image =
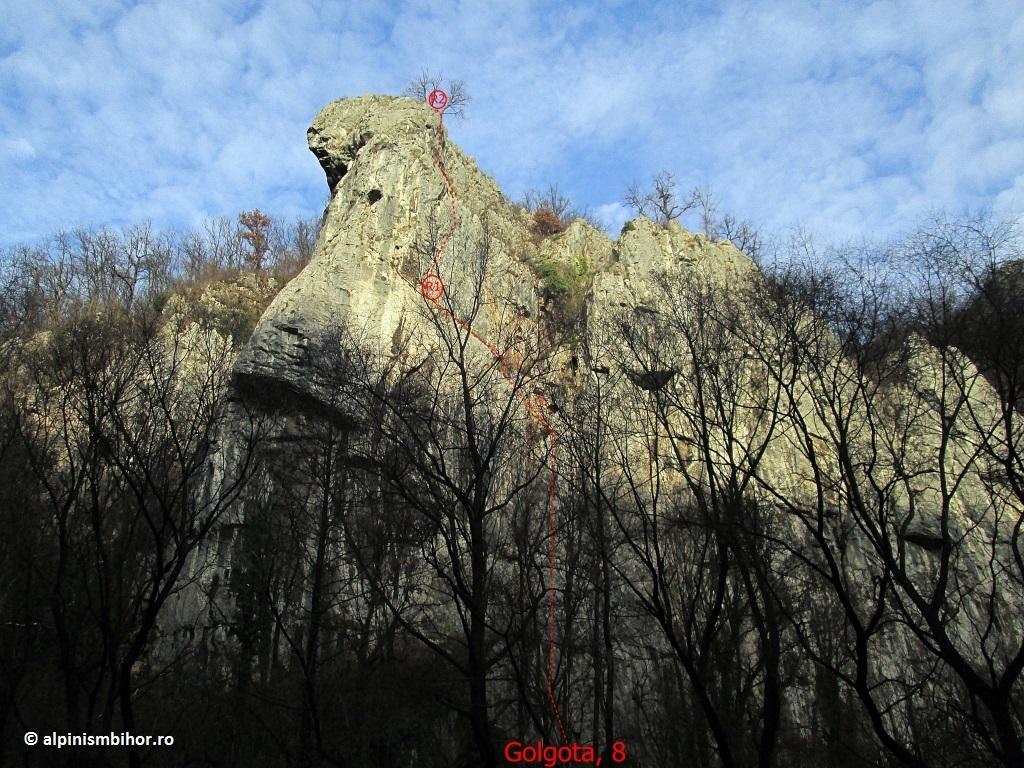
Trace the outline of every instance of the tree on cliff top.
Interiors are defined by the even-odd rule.
[[[448,100],[443,112],[448,115],[460,118],[465,118],[465,108],[471,100],[463,80],[451,80],[446,82],[442,75],[435,76],[425,69],[406,86],[401,95],[422,101],[426,101],[430,93],[436,89],[443,89],[447,95]]]

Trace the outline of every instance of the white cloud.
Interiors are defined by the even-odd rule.
[[[1024,172],[1015,178],[1011,183],[996,196],[992,209],[999,215],[1024,221]]]
[[[23,137],[13,139],[6,139],[3,143],[3,148],[4,154],[16,159],[30,159],[36,155],[36,150],[30,141]]]
[[[0,178],[0,242],[39,237],[62,226],[126,222],[141,215],[159,224],[179,224],[255,206],[318,213],[325,187],[318,165],[305,149],[305,128],[320,107],[331,99],[370,91],[394,93],[423,67],[466,80],[474,97],[468,121],[452,124],[453,137],[514,196],[553,181],[612,223],[626,220],[619,200],[627,184],[670,168],[686,184],[708,183],[723,207],[777,232],[798,222],[828,239],[895,231],[931,209],[986,206],[1020,212],[1024,157],[1024,7],[1014,3],[896,0],[857,5],[793,0],[769,4],[727,0],[710,11],[667,0],[644,7],[593,2],[490,4],[463,2],[366,2],[350,5],[274,0],[241,13],[235,3],[213,0],[143,0],[137,3],[14,3],[1,0],[6,27],[0,34],[0,136]]]
[[[629,220],[635,216],[623,203],[617,201],[599,205],[595,207],[594,212],[598,222],[602,224],[607,232],[613,237],[617,237],[623,226]]]

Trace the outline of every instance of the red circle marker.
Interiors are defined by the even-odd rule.
[[[420,287],[421,294],[427,299],[432,302],[437,302],[444,293],[444,284],[441,277],[433,273],[429,273],[421,280]]]
[[[443,111],[448,102],[448,96],[445,91],[439,89],[435,89],[427,96],[427,101],[430,107],[439,113]]]

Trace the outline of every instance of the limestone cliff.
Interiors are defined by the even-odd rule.
[[[539,235],[530,214],[506,200],[494,182],[438,130],[438,115],[426,105],[409,99],[369,96],[336,101],[320,111],[308,133],[309,146],[324,168],[331,194],[315,256],[267,308],[234,366],[237,388],[304,408],[344,410],[313,376],[321,341],[339,327],[348,328],[399,372],[417,370],[442,348],[440,315],[474,331],[465,351],[485,370],[510,349],[543,350],[544,369],[522,402],[546,405],[553,432],[596,443],[586,460],[600,464],[602,503],[616,509],[617,532],[649,559],[620,566],[620,574],[666,568],[683,601],[693,598],[683,585],[702,583],[705,562],[687,548],[681,530],[664,529],[665,547],[652,554],[646,532],[662,524],[670,490],[677,513],[688,504],[703,511],[731,497],[715,514],[746,515],[750,498],[762,512],[724,525],[760,527],[779,549],[764,555],[766,574],[790,557],[812,564],[823,553],[840,567],[814,570],[813,579],[834,577],[848,623],[877,597],[873,586],[896,580],[907,595],[900,620],[878,626],[868,662],[876,679],[901,678],[903,661],[915,658],[916,625],[926,623],[971,664],[981,657],[1009,657],[1005,637],[984,629],[983,615],[1012,628],[1024,606],[1022,590],[998,584],[992,563],[1007,562],[1011,522],[1020,518],[1019,500],[997,486],[999,400],[969,359],[950,348],[939,354],[920,338],[902,345],[904,359],[863,367],[810,305],[779,296],[753,262],[731,244],[640,218],[628,223],[615,241],[581,220],[550,236]],[[436,256],[445,287],[444,299],[434,304],[419,289]],[[800,682],[788,718],[810,722],[814,691]],[[810,600],[795,600],[792,621],[817,621]],[[799,567],[790,564],[777,583],[781,590],[797,589]],[[303,440],[301,423],[284,442]],[[931,602],[917,595],[947,589]]]
[[[360,329],[386,346],[400,333],[419,339],[428,338],[428,306],[419,292],[418,280],[428,269],[438,233],[449,226],[452,217],[445,183],[434,162],[438,151],[437,116],[427,105],[403,98],[367,96],[337,101],[324,108],[308,131],[309,146],[322,165],[332,192],[317,250],[310,264],[280,292],[261,319],[238,366],[239,376],[280,379],[302,387],[304,351],[311,339],[339,321]],[[484,303],[492,308],[476,317],[473,328],[486,337],[500,314],[495,304],[514,307],[534,332],[559,319],[560,305],[571,297],[547,289],[542,264],[558,264],[578,276],[597,317],[607,308],[633,303],[651,294],[650,278],[654,271],[705,263],[732,279],[750,274],[754,265],[730,243],[715,243],[673,225],[667,230],[640,219],[630,225],[617,243],[581,220],[574,222],[558,235],[542,238],[535,234],[528,213],[506,200],[492,179],[445,137],[440,153],[458,198],[458,224],[451,244],[441,256],[442,276],[457,313],[467,312],[475,297],[474,277],[481,279]],[[488,256],[482,277],[475,275],[475,261],[485,229],[488,237]]]
[[[331,193],[314,259],[273,299],[235,365],[240,384],[319,398],[308,374],[307,356],[318,340],[341,324],[356,330],[364,341],[414,367],[435,344],[437,332],[430,319],[437,309],[420,294],[419,284],[436,251],[453,314],[473,318],[473,330],[498,345],[514,319],[516,338],[532,337],[537,345],[554,345],[546,385],[557,393],[587,388],[595,370],[608,371],[618,402],[613,418],[629,422],[636,395],[664,385],[674,375],[677,398],[691,397],[696,351],[678,324],[706,325],[692,303],[702,284],[716,285],[738,305],[762,279],[756,265],[728,241],[716,242],[672,224],[665,228],[643,218],[629,222],[615,241],[583,221],[575,221],[559,234],[543,237],[535,232],[530,214],[506,200],[494,181],[438,129],[438,116],[427,104],[409,99],[373,95],[339,100],[324,107],[308,130],[308,144],[324,170]],[[765,434],[764,417],[770,372],[732,340],[729,353],[747,380],[740,399],[745,414],[732,440],[768,442],[757,469],[791,491],[805,486],[810,472],[806,452],[785,429]],[[621,331],[625,328],[657,336],[659,361],[638,361],[636,345],[624,344]],[[544,270],[554,264],[576,277],[575,296],[550,289]],[[437,163],[444,165],[457,199],[457,223],[450,245],[437,250],[452,222],[449,193]],[[805,417],[815,423],[815,382],[810,372],[798,398]],[[922,348],[913,374],[922,381],[934,376],[936,362]],[[912,449],[928,456],[935,452],[934,436],[916,435]],[[989,387],[980,379],[971,391],[980,404],[994,399]],[[764,344],[777,344],[780,331],[760,326]],[[843,370],[838,349],[819,350]],[[489,362],[484,344],[474,344],[470,352]],[[684,441],[695,439],[681,422],[674,427]],[[934,528],[918,514],[911,528]],[[899,410],[899,389],[891,392],[892,408]],[[968,361],[967,378],[980,378]],[[571,318],[560,310],[574,302]],[[814,426],[823,435],[827,425]]]

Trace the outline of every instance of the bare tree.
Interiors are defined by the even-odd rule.
[[[597,490],[615,525],[619,555],[611,562],[618,577],[658,627],[664,642],[661,654],[671,659],[685,679],[680,691],[688,717],[687,759],[704,765],[775,764],[783,713],[782,662],[788,647],[778,594],[784,592],[775,555],[765,547],[762,534],[778,527],[772,512],[753,499],[757,469],[769,445],[778,436],[777,388],[748,385],[764,378],[738,339],[740,325],[749,333],[762,332],[742,309],[742,300],[710,279],[689,274],[685,277],[660,277],[658,309],[639,307],[614,325],[620,351],[611,356],[619,373],[617,411],[608,431],[613,449],[603,476],[620,480],[602,483]]]
[[[547,486],[540,479],[548,461],[538,442],[546,437],[530,415],[538,410],[532,390],[543,367],[543,350],[521,333],[519,316],[510,308],[486,307],[489,317],[500,316],[485,340],[472,329],[485,310],[482,282],[491,253],[486,229],[467,253],[471,275],[465,285],[450,284],[436,306],[425,302],[426,321],[436,332],[437,346],[420,353],[419,362],[402,360],[412,350],[401,343],[396,352],[383,357],[347,342],[337,354],[356,356],[345,369],[354,372],[344,383],[347,402],[360,409],[362,423],[373,425],[374,441],[356,443],[353,450],[366,452],[364,462],[379,469],[381,482],[391,496],[421,520],[420,555],[433,578],[419,580],[415,587],[425,608],[409,614],[381,584],[379,592],[406,632],[450,665],[466,680],[473,749],[481,765],[498,765],[497,742],[494,732],[491,675],[533,623],[496,609],[497,595],[507,594],[515,580],[498,563],[516,526],[506,526],[526,497]],[[554,727],[544,698],[532,705],[530,720],[546,730]],[[535,580],[539,571],[527,561],[525,579]],[[452,608],[450,617],[436,611],[444,604]],[[422,250],[429,257],[435,245],[431,240]],[[454,635],[444,627],[449,621],[459,628]],[[526,599],[534,610],[535,598]]]
[[[518,205],[533,214],[534,230],[545,235],[555,234],[562,231],[573,221],[579,219],[584,221],[596,229],[603,229],[602,225],[589,209],[577,206],[559,187],[556,183],[552,183],[544,190],[534,189],[528,190],[518,202]]]
[[[628,187],[625,202],[639,215],[649,218],[663,226],[678,220],[689,211],[695,210],[700,214],[699,228],[707,237],[717,240],[729,240],[744,253],[756,261],[760,260],[764,246],[761,235],[749,220],[739,220],[731,214],[718,217],[718,206],[710,187],[694,187],[684,199],[678,195],[676,178],[669,171],[661,171],[653,178],[651,189],[644,189],[634,183]]]
[[[675,177],[669,171],[661,171],[652,179],[652,189],[644,190],[634,183],[628,188],[625,202],[635,210],[637,214],[651,219],[666,227],[670,222],[677,220],[696,205],[695,199],[680,200],[677,191],[677,183]]]
[[[963,273],[963,263],[927,237],[911,242],[921,268],[903,292],[888,277],[850,265],[839,274],[820,267],[792,273],[768,288],[777,298],[778,337],[783,345],[758,344],[786,365],[767,368],[784,393],[785,411],[812,493],[802,497],[762,473],[759,483],[803,530],[805,539],[777,537],[775,544],[791,550],[834,604],[844,621],[843,651],[836,657],[823,652],[817,635],[799,609],[789,615],[807,653],[857,696],[880,743],[903,764],[921,766],[961,760],[975,765],[994,760],[1009,766],[1022,765],[1019,680],[1024,661],[1019,620],[1021,572],[1012,545],[1022,508],[1000,468],[1014,462],[1004,450],[985,455],[1006,414],[969,358],[950,342],[956,308],[954,283]],[[931,329],[931,343],[913,329]]]
[[[33,565],[33,578],[46,585],[48,620],[57,654],[68,728],[111,730],[117,715],[124,730],[137,731],[136,700],[156,672],[147,671],[149,649],[157,632],[163,606],[186,585],[182,577],[195,552],[239,494],[249,476],[251,446],[257,435],[240,422],[240,454],[224,458],[223,474],[214,473],[210,458],[226,421],[229,348],[216,336],[182,328],[161,329],[139,316],[119,320],[84,316],[54,330],[50,339],[27,350],[18,361],[23,378],[7,382],[8,396],[18,404],[16,435],[24,457],[27,486],[35,489],[45,514],[46,545]],[[130,765],[140,765],[139,749],[128,752]]]
[[[759,231],[748,220],[739,220],[730,214],[726,214],[716,225],[713,235],[718,239],[729,240],[743,253],[759,264],[762,260],[765,248],[764,241]]]
[[[435,76],[426,70],[422,70],[419,76],[410,82],[403,91],[401,95],[421,101],[426,101],[433,90],[438,89],[444,90],[448,98],[447,105],[442,109],[445,114],[460,118],[465,118],[465,109],[471,100],[464,82],[460,80],[452,80],[446,81],[441,74]]]
[[[569,489],[582,538],[579,545],[583,556],[577,566],[589,592],[585,597],[590,614],[588,651],[592,674],[589,684],[592,743],[600,750],[604,760],[610,760],[611,745],[626,732],[618,701],[626,687],[621,663],[630,652],[622,649],[640,631],[624,619],[628,611],[623,606],[631,600],[620,582],[616,553],[621,546],[608,500],[620,498],[622,492],[607,465],[607,457],[616,453],[616,421],[617,403],[614,383],[609,380],[610,371],[605,365],[610,341],[607,334],[593,329],[579,341],[579,357],[576,361],[586,383],[560,412],[561,442],[571,452],[572,464],[562,477]],[[588,660],[581,652],[578,664],[586,666]],[[582,688],[588,681],[583,680],[575,685]]]
[[[549,211],[560,221],[570,220],[575,217],[575,209],[570,198],[561,191],[556,183],[551,183],[546,190],[528,190],[524,195],[520,204],[533,214],[543,210]]]

